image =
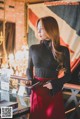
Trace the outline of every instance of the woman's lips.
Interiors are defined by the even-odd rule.
[[[42,37],[41,35],[40,37]]]

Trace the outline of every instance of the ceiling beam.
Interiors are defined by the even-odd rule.
[[[48,0],[13,0],[16,2],[20,2],[33,3],[40,3],[46,1]]]

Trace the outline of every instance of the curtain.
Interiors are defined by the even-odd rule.
[[[35,27],[37,19],[44,16],[52,16],[58,21],[60,32],[60,41],[61,45],[63,45],[69,48],[70,54],[71,71],[73,72],[76,67],[80,64],[80,4],[77,2],[71,3],[70,1],[70,4],[66,2],[62,2],[58,1],[60,2],[46,2],[41,4],[37,4],[29,5],[29,31],[28,40],[29,46],[33,44],[37,43],[38,40],[34,40],[36,39],[35,34]],[[33,42],[34,41],[36,42]]]
[[[0,46],[0,57],[2,57],[3,51],[3,42]],[[0,21],[0,33],[3,32],[3,23],[4,22]]]
[[[12,53],[14,53],[15,47],[15,23],[13,23],[7,22],[6,25],[5,40],[5,46],[7,53],[7,54]]]

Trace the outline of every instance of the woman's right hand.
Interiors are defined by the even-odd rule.
[[[32,81],[31,80],[27,80],[26,83],[27,86],[31,86],[32,85]]]

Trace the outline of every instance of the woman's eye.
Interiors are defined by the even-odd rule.
[[[42,28],[38,29],[38,31],[44,30],[43,26]]]

